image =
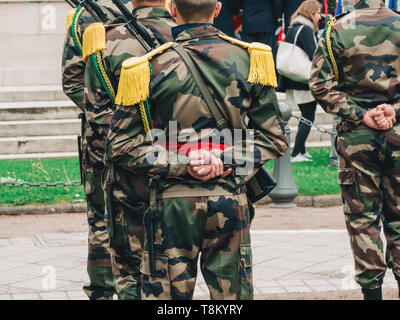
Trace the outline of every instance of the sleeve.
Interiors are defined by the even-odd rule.
[[[310,75],[309,85],[314,98],[318,101],[323,109],[330,114],[339,116],[356,125],[362,122],[366,111],[365,109],[356,105],[352,98],[348,96],[345,92],[340,90],[340,85],[339,81],[335,79],[334,69],[327,49],[325,38],[323,37],[318,45],[312,64],[311,77]],[[331,47],[335,48],[335,44],[333,42]]]
[[[153,144],[144,131],[141,115],[139,109],[139,105],[133,106],[116,106],[116,110],[113,115],[109,134],[107,138],[106,149],[106,161],[111,161],[131,172],[143,174],[158,174],[162,176],[184,176],[187,174],[188,164],[187,156],[168,151],[161,139]],[[164,131],[159,131],[163,135]]]
[[[399,122],[400,120],[400,101],[396,102],[394,105],[393,103],[393,107],[396,113],[396,117]]]
[[[285,135],[283,118],[279,107],[279,103],[274,88],[260,85],[253,85],[253,91],[254,101],[247,110],[248,124],[247,128],[254,133],[252,140],[247,135],[242,137],[240,141],[235,141],[232,147],[224,150],[221,156],[224,163],[232,163],[232,167],[239,167],[244,165],[248,168],[252,168],[257,169],[264,165],[267,161],[279,158],[284,155],[288,147],[288,143]]]
[[[85,65],[82,60],[82,54],[81,52],[75,43],[71,32],[71,28],[69,28],[64,42],[64,47],[62,59],[62,85],[64,93],[83,111],[84,109],[84,75]]]

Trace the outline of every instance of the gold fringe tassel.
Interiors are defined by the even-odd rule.
[[[123,62],[116,100],[116,105],[132,106],[146,100],[149,96],[150,70],[149,61],[156,55],[161,53],[174,45],[174,43],[170,42],[163,45],[141,57],[133,57],[128,59]]]
[[[68,33],[68,29],[71,27],[73,19],[76,9],[71,9],[68,13],[66,19],[66,30]]]
[[[278,87],[276,74],[275,69],[275,65],[273,57],[271,48],[267,45],[260,43],[250,43],[242,41],[224,34],[218,34],[219,37],[232,43],[240,46],[248,50],[250,57],[250,68],[248,80],[249,83],[255,83],[267,86]]]
[[[278,87],[277,80],[275,69],[275,65],[271,48],[266,45],[258,43],[253,43],[251,47],[248,49],[250,56],[250,68],[248,82],[260,84],[265,86]]]
[[[102,23],[93,23],[84,31],[83,37],[82,60],[86,63],[88,58],[93,54],[101,51],[106,49],[106,41],[105,28]]]
[[[148,98],[149,94],[150,72],[150,68],[148,60],[142,57],[135,57],[127,59],[123,62],[119,84],[118,91],[115,103],[118,105],[128,106],[132,106],[139,103],[144,101]]]

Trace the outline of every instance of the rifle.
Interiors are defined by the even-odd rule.
[[[137,17],[133,16],[126,7],[120,0],[111,0],[120,11],[123,19],[126,24],[125,26],[132,36],[137,39],[146,51],[149,52],[159,46],[159,44],[156,40],[137,19]],[[79,6],[84,7],[93,17],[97,22],[106,23],[114,19],[108,17],[106,13],[102,9],[96,2],[95,0],[65,0],[71,7],[75,8]]]
[[[76,4],[74,3],[70,0],[65,0],[71,7],[75,9],[76,8],[77,8]]]
[[[111,20],[107,16],[98,4],[93,0],[65,0],[66,2],[74,8],[79,7],[84,7],[92,16],[97,22],[105,23]]]
[[[120,11],[124,18],[127,23],[125,27],[126,27],[129,32],[138,40],[146,51],[149,52],[158,47],[159,45],[156,40],[146,29],[137,19],[137,17],[133,15],[125,6],[120,0],[112,0],[112,1]]]

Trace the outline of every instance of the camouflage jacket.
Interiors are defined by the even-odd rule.
[[[82,37],[84,32],[88,26],[97,21],[84,8],[78,7],[75,11],[74,18],[70,27],[69,25],[65,39],[62,60],[62,84],[64,93],[84,112],[84,76],[85,64],[82,60]],[[113,4],[111,0],[99,0],[98,3],[110,19],[110,22],[121,15],[117,7]],[[122,0],[128,9],[132,10],[132,4],[130,0]]]
[[[209,144],[209,138],[217,137],[216,122],[186,66],[174,49],[168,49],[163,53],[154,57],[150,62],[152,70],[148,103],[155,130],[165,135],[167,141],[152,144],[143,132],[143,126],[138,106],[116,106],[106,147],[106,158],[133,172],[149,174],[157,174],[168,178],[166,184],[183,183],[190,187],[200,182],[187,175],[187,147],[214,149],[214,144]],[[190,28],[180,33],[175,40],[192,56],[215,101],[228,121],[228,134],[232,134],[234,128],[240,131],[234,144],[228,139],[213,140],[219,147],[224,144],[220,155],[226,164],[233,153],[232,166],[236,167],[245,159],[257,169],[269,160],[275,159],[283,155],[287,148],[287,142],[282,127],[282,117],[274,88],[248,82],[250,59],[248,52],[240,46],[222,39],[217,35],[222,32],[210,25]],[[249,174],[239,176],[233,174],[219,182],[231,188],[238,188],[249,178]],[[202,187],[214,186],[218,179],[214,179],[207,184],[201,183]],[[245,136],[246,129],[253,129],[254,136]],[[149,161],[148,155],[154,156],[154,161]]]
[[[354,125],[360,124],[367,110],[371,109],[382,103],[388,103],[393,105],[398,115],[400,108],[400,46],[399,42],[400,36],[400,16],[388,8],[379,0],[360,0],[355,6],[355,10],[339,16],[331,31],[331,34],[327,33],[321,40],[314,56],[309,84],[313,95],[326,112],[339,116],[349,124]],[[330,57],[328,48],[331,43],[334,60]],[[339,72],[335,74],[335,61]]]
[[[103,161],[105,144],[110,125],[113,112],[114,100],[115,93],[117,92],[121,67],[123,61],[132,56],[140,56],[146,53],[142,45],[127,30],[123,24],[106,31],[107,48],[101,53],[104,67],[106,71],[109,82],[109,90],[105,88],[104,84],[96,71],[95,62],[93,58],[87,60],[84,76],[85,98],[85,112],[86,118],[95,136],[90,139],[96,142],[89,148],[89,152],[100,161]],[[171,28],[176,25],[174,20],[170,14],[165,8],[159,7],[144,7],[135,10],[135,13],[141,23],[149,30],[160,43],[168,42],[172,39]],[[114,92],[110,94],[107,90]]]

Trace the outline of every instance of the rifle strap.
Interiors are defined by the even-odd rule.
[[[172,48],[177,52],[190,71],[204,99],[209,110],[215,119],[217,124],[217,129],[221,130],[227,127],[227,121],[223,114],[217,105],[208,88],[197,67],[190,56],[183,47],[176,43]]]

